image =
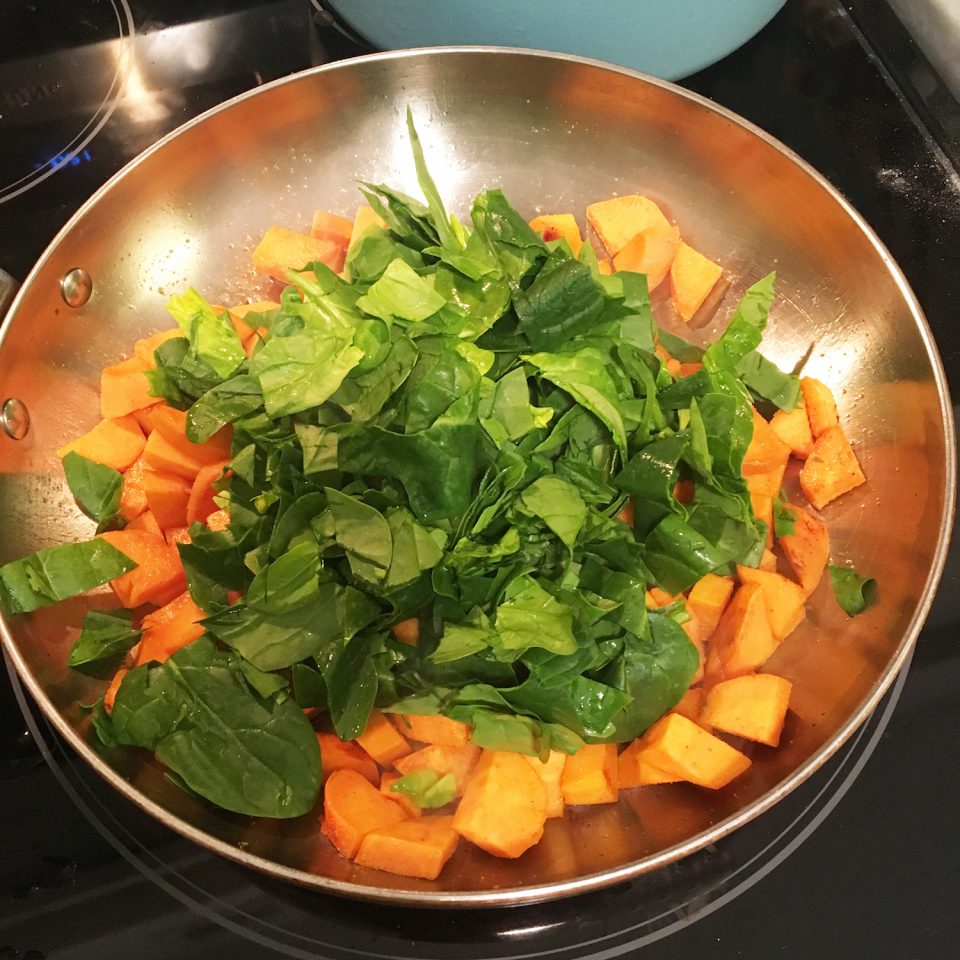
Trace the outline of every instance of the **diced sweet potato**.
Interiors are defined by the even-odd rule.
[[[461,795],[480,756],[480,749],[471,743],[454,746],[439,744],[432,744],[397,759],[393,765],[403,776],[415,770],[426,769],[433,770],[441,776],[452,774],[456,781],[456,796]]]
[[[385,715],[374,709],[370,715],[365,730],[355,741],[374,761],[383,766],[387,766],[412,752],[412,747]]]
[[[816,378],[802,377],[800,383],[803,399],[812,437],[815,440],[828,429],[839,424],[836,403],[831,389]]]
[[[643,753],[645,746],[641,737],[631,742],[618,756],[618,774],[621,789],[628,789],[632,787],[678,782],[680,778],[657,768],[644,760]]]
[[[609,199],[589,205],[586,210],[588,221],[611,256],[615,256],[639,233],[655,225],[670,226],[669,222],[657,204],[644,196],[636,195],[628,195]]]
[[[365,836],[373,830],[380,829],[407,819],[407,814],[400,805],[382,793],[359,773],[351,769],[337,769],[326,778],[324,789],[324,811],[321,830],[342,855],[351,859],[355,857]]]
[[[818,437],[808,458],[801,470],[799,478],[801,487],[808,500],[817,509],[821,509],[828,503],[866,482],[858,460],[840,425],[826,429]]]
[[[679,480],[674,484],[673,495],[678,502],[685,504],[689,504],[693,502],[695,495],[695,485],[693,481],[689,480]]]
[[[736,676],[755,670],[765,662],[777,647],[768,619],[765,596],[757,583],[745,583],[738,588],[720,620],[711,642],[711,649],[718,653],[724,678]]]
[[[194,443],[186,436],[186,412],[174,409],[164,404],[151,410],[151,417],[154,429],[162,433],[172,444],[192,458],[204,464],[209,464],[230,458],[231,454],[232,430],[231,426],[226,426],[202,443]]]
[[[197,473],[190,490],[189,497],[186,507],[186,521],[188,525],[197,522],[205,522],[210,515],[215,512],[218,508],[214,498],[217,492],[214,485],[222,476],[229,463],[228,459],[219,462],[203,466]]]
[[[551,751],[546,762],[541,761],[538,757],[525,756],[525,758],[543,782],[546,792],[546,815],[547,819],[563,816],[565,804],[561,787],[561,779],[566,763],[567,755],[558,751]]]
[[[722,267],[698,252],[681,240],[670,268],[673,305],[678,315],[685,321],[689,322],[701,307],[723,273]]]
[[[703,364],[700,362],[686,362],[680,364],[680,376],[684,378],[692,375],[703,369]]]
[[[190,483],[178,476],[168,473],[164,473],[148,468],[143,470],[142,485],[147,505],[160,527],[165,532],[172,528],[185,527],[187,520],[187,507],[190,495]]]
[[[146,603],[161,605],[169,602],[186,589],[186,579],[177,549],[169,545],[163,538],[144,531],[126,529],[108,532],[98,535],[139,565],[109,583],[124,607],[134,608]]]
[[[252,261],[256,271],[287,283],[287,270],[300,270],[312,261],[320,261],[336,272],[343,269],[345,250],[340,243],[326,239],[319,239],[277,226],[271,226],[252,253]]]
[[[128,359],[104,368],[101,375],[100,407],[103,418],[116,418],[124,416],[135,410],[150,406],[157,402],[157,398],[149,394],[150,384],[144,373],[152,364],[135,355]]]
[[[175,327],[153,334],[148,337],[136,341],[133,354],[140,359],[150,368],[155,367],[155,351],[162,343],[174,338],[182,338],[184,335],[180,327]],[[156,397],[153,402],[158,402]]]
[[[619,780],[617,768],[617,749],[615,744],[589,744],[579,749],[575,754],[568,756],[561,778],[561,789],[565,803],[573,805],[597,804],[615,802],[619,791]]]
[[[351,770],[375,785],[379,783],[380,775],[377,765],[364,750],[353,741],[342,741],[334,733],[320,732],[316,733],[321,755],[322,774],[325,779],[338,770]]]
[[[648,608],[653,609],[668,606],[676,601],[680,595],[671,595],[659,587],[653,586],[646,590],[645,603]]]
[[[621,521],[632,527],[634,516],[634,505],[632,500],[628,500],[616,515],[616,519]]]
[[[152,512],[146,510],[127,523],[124,529],[128,531],[140,530],[148,532],[160,538],[164,538],[164,534]]]
[[[780,545],[806,595],[812,594],[819,582],[828,562],[830,549],[828,532],[825,524],[807,511],[791,505],[786,506],[794,518],[794,533],[777,539]]]
[[[645,274],[647,277],[648,289],[652,291],[665,279],[670,270],[680,242],[680,233],[678,228],[672,225],[654,224],[631,239],[613,258],[613,263],[616,270],[627,270]]]
[[[720,682],[711,688],[708,694],[701,718],[702,723],[716,729],[775,747],[779,742],[792,688],[790,681],[770,674],[752,674]]]
[[[583,242],[579,226],[573,214],[566,214],[553,214],[536,216],[529,224],[532,229],[544,236],[545,241],[564,238],[568,241],[574,256],[578,258]]]
[[[71,451],[85,458],[102,464],[121,472],[130,467],[143,451],[145,444],[145,437],[136,419],[130,414],[121,417],[102,420],[90,431],[59,449],[56,455],[62,459]]]
[[[704,703],[705,691],[699,687],[694,687],[687,690],[679,702],[672,708],[672,712],[679,713],[697,723]]]
[[[144,464],[141,456],[123,473],[120,504],[120,514],[128,522],[134,519],[147,509],[147,502],[143,487],[143,478]]]
[[[311,236],[316,239],[329,240],[341,243],[345,250],[351,236],[353,225],[352,220],[319,209],[314,212],[311,228]]]
[[[404,714],[396,717],[398,729],[407,737],[425,743],[452,746],[463,746],[470,742],[470,727],[466,724],[441,715],[426,715]]]
[[[206,615],[191,598],[190,593],[186,591],[162,607],[144,617],[142,623],[143,632],[136,660],[137,665],[152,661],[162,663],[178,650],[199,638],[204,632],[204,627],[199,623]]]
[[[448,815],[424,817],[404,820],[369,832],[364,836],[356,856],[356,863],[400,875],[430,880],[436,879],[455,850],[460,836],[452,827],[453,817]]]
[[[762,554],[758,569],[771,572],[776,572],[778,567],[777,558],[771,549],[765,548]]]
[[[219,531],[227,529],[230,524],[230,516],[229,511],[221,509],[209,515],[206,520],[206,524],[210,530]]]
[[[180,526],[168,528],[164,531],[164,535],[167,542],[172,545],[181,544],[188,544],[192,542],[188,526]]]
[[[767,533],[766,540],[766,546],[771,546],[773,542],[774,527],[773,522],[773,497],[764,493],[755,493],[751,488],[750,493],[751,505],[755,517],[766,524]]]
[[[454,816],[453,827],[461,836],[495,856],[515,858],[537,843],[542,835],[546,819],[546,789],[540,778],[523,756],[513,753],[485,750],[475,768]]]
[[[154,429],[147,438],[144,450],[144,460],[147,465],[159,474],[174,475],[187,483],[188,496],[190,486],[203,464],[187,452],[171,443],[162,431]]]
[[[108,714],[111,712],[118,692],[123,679],[129,671],[125,668],[121,667],[112,679],[104,694],[104,707]]]
[[[749,758],[686,717],[671,712],[657,722],[644,736],[642,754],[646,761],[668,774],[697,785],[719,790],[748,769],[751,763]]]
[[[381,776],[380,783],[380,791],[401,805],[408,814],[413,817],[420,816],[422,811],[418,804],[409,796],[405,793],[401,791],[394,791],[390,789],[393,784],[401,778],[401,774],[393,771],[384,771]]]
[[[803,406],[799,406],[788,412],[779,409],[770,421],[770,427],[776,434],[790,449],[792,454],[801,459],[806,459],[813,447],[813,439],[806,410]]]
[[[394,636],[397,641],[416,647],[419,637],[419,620],[414,617],[394,624],[391,629]]]
[[[705,657],[705,643],[701,635],[700,627],[696,615],[687,608],[688,618],[681,627],[697,651],[698,657],[698,668],[690,681],[694,684],[700,682],[703,676]]]
[[[773,428],[754,409],[753,414],[753,435],[746,453],[743,458],[743,476],[750,477],[774,473],[782,477],[790,456],[790,448],[777,435]],[[779,483],[771,495],[775,495],[780,488]]]
[[[779,642],[786,638],[800,623],[805,615],[806,594],[798,584],[777,573],[738,565],[737,570],[738,576],[742,583],[755,583],[761,588],[766,605],[768,619],[774,639]]]
[[[697,618],[699,634],[703,642],[709,642],[731,597],[734,587],[733,581],[727,577],[722,577],[712,573],[704,576],[692,587],[686,600],[687,610]]]
[[[609,276],[613,274],[613,267],[611,261],[604,259],[598,259],[597,268],[600,275]]]

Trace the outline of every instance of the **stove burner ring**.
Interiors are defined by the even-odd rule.
[[[0,204],[17,197],[43,181],[81,156],[87,147],[109,120],[119,103],[134,61],[134,42],[136,34],[133,15],[127,0],[110,0],[117,22],[118,36],[111,42],[117,46],[116,68],[108,89],[102,101],[93,114],[73,137],[42,164],[5,186],[0,186]]]

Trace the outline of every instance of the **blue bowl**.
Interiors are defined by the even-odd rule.
[[[441,45],[486,44],[542,49],[575,54],[612,62],[669,80],[682,78],[724,57],[760,30],[784,4],[783,0],[565,0],[325,0],[349,27],[380,48],[391,49]]]

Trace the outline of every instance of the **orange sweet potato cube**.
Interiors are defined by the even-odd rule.
[[[759,565],[760,570],[772,572],[776,572],[778,564],[776,556],[770,548],[764,548]]]
[[[90,431],[59,449],[56,455],[62,459],[70,452],[74,452],[83,457],[122,472],[131,466],[143,452],[145,444],[145,438],[136,419],[129,414],[121,417],[102,420]]]
[[[391,790],[392,785],[401,779],[401,774],[393,771],[384,771],[381,776],[380,783],[380,791],[401,805],[408,814],[413,817],[420,816],[422,811],[420,807],[412,798],[402,791],[395,791]]]
[[[398,717],[397,725],[400,732],[412,739],[425,743],[453,746],[462,746],[470,742],[470,727],[466,724],[441,715],[423,715],[405,714]]]
[[[548,819],[563,816],[565,803],[561,787],[561,781],[567,758],[567,755],[558,751],[551,751],[546,762],[541,761],[538,757],[525,756],[526,761],[530,764],[542,781],[546,790],[546,815]]]
[[[165,539],[164,534],[152,512],[146,510],[127,523],[124,529],[128,531],[140,530],[148,532],[160,538]]]
[[[816,440],[812,450],[800,473],[800,485],[807,498],[816,509],[821,509],[828,503],[864,483],[865,477],[855,454],[840,425],[826,429]]]
[[[771,496],[776,496],[781,488],[783,476],[790,456],[790,449],[772,429],[769,423],[754,410],[753,415],[753,435],[743,460],[742,475],[747,481],[751,494]]]
[[[574,257],[578,257],[583,243],[579,226],[573,214],[551,214],[538,216],[531,220],[529,224],[534,231],[541,234],[546,241],[564,238],[568,241]]]
[[[613,270],[612,261],[605,259],[598,259],[597,267],[599,275],[610,276],[614,272]]]
[[[657,768],[645,760],[643,754],[645,747],[643,738],[637,738],[628,745],[618,756],[618,773],[621,789],[628,789],[632,787],[678,782],[680,778]]]
[[[155,367],[155,351],[161,344],[171,339],[184,337],[183,330],[178,326],[152,334],[148,337],[136,341],[133,354],[146,364],[149,369]],[[158,398],[154,398],[154,403],[159,402]]]
[[[319,209],[314,212],[311,228],[311,235],[316,239],[325,239],[340,242],[345,248],[350,239],[354,221]]]
[[[701,718],[703,724],[733,735],[739,736],[775,747],[779,742],[792,688],[790,681],[770,674],[751,674],[720,682],[711,688],[708,694]]]
[[[351,859],[356,856],[364,837],[373,830],[380,829],[407,819],[407,814],[400,805],[382,793],[357,771],[352,769],[337,769],[326,778],[324,789],[324,811],[321,830],[343,856]]]
[[[588,744],[567,758],[561,778],[561,786],[564,802],[573,805],[597,804],[615,802],[619,792],[619,780],[617,764],[617,744],[607,743],[605,744]]]
[[[677,313],[683,320],[688,322],[692,319],[722,276],[723,271],[721,266],[698,252],[681,240],[670,268],[673,304]]]
[[[326,239],[319,239],[277,226],[271,226],[252,253],[253,264],[256,271],[287,283],[287,270],[300,270],[310,262],[321,261],[336,273],[343,269],[345,249],[339,242]]]
[[[611,256],[615,256],[639,233],[655,225],[670,226],[669,222],[657,204],[644,196],[636,195],[628,195],[595,202],[586,208],[587,219]]]
[[[224,460],[201,467],[194,478],[186,507],[186,521],[188,525],[197,522],[206,522],[207,518],[219,508],[215,500],[217,492],[214,485],[222,476],[229,464],[229,460]]]
[[[186,578],[177,548],[171,546],[161,537],[146,531],[124,529],[106,532],[99,535],[114,547],[134,561],[138,566],[110,582],[111,587],[124,607],[133,608],[145,603],[165,604],[186,590]]]
[[[176,476],[187,482],[189,496],[189,488],[203,464],[187,452],[174,445],[160,430],[154,429],[147,439],[144,449],[144,462],[157,473]]]
[[[455,746],[443,744],[430,744],[425,747],[401,757],[395,761],[394,766],[401,774],[405,775],[415,770],[426,769],[432,770],[441,776],[452,774],[456,781],[456,796],[461,795],[480,756],[480,749],[471,743]]]
[[[454,815],[453,828],[468,841],[498,857],[516,858],[538,842],[543,833],[546,817],[547,798],[544,783],[523,756],[515,753],[484,750],[467,784],[466,789]]]
[[[759,586],[763,594],[771,631],[775,640],[779,642],[786,638],[804,619],[806,595],[798,584],[777,573],[738,565],[737,572],[741,583],[754,583]]]
[[[390,765],[400,758],[412,752],[412,747],[386,716],[379,711],[372,710],[365,729],[356,739],[357,744],[375,761],[382,766]]]
[[[137,665],[152,661],[162,663],[177,651],[200,637],[206,629],[198,622],[206,617],[206,613],[197,606],[188,592],[184,591],[181,595],[143,618],[142,625],[143,632],[136,659]]]
[[[335,733],[316,732],[321,755],[322,773],[325,780],[337,770],[351,770],[375,785],[379,783],[380,773],[375,761],[353,741],[342,741]]]
[[[613,263],[616,270],[627,270],[645,274],[647,278],[648,289],[652,291],[666,278],[677,252],[680,241],[680,230],[674,225],[654,224],[636,235],[614,256]],[[681,373],[678,365],[677,374]]]
[[[837,426],[839,422],[835,400],[831,389],[817,379],[809,377],[801,377],[800,384],[805,408],[813,440],[815,440],[830,427]]]
[[[770,427],[776,434],[790,449],[792,454],[801,459],[806,459],[812,449],[813,441],[809,420],[805,407],[797,406],[791,411],[777,410],[770,422]]]
[[[118,418],[134,411],[157,403],[157,398],[149,394],[150,385],[144,373],[152,364],[135,355],[129,359],[105,367],[101,374],[100,404],[101,414],[104,418]]]
[[[794,533],[778,538],[780,545],[806,595],[810,596],[816,588],[827,565],[830,550],[829,535],[825,524],[807,511],[791,505],[786,506],[794,518]]]
[[[680,701],[672,708],[672,712],[679,713],[698,723],[700,714],[704,702],[705,692],[701,687],[692,687],[686,691]]]
[[[143,480],[144,464],[141,456],[123,473],[120,504],[120,513],[127,522],[132,521],[147,509],[147,503],[143,487]]]
[[[731,597],[734,587],[732,579],[711,573],[701,578],[691,589],[686,600],[687,609],[697,620],[700,638],[704,642],[709,642]]]
[[[187,508],[191,487],[189,482],[176,475],[148,468],[143,470],[142,485],[148,508],[155,518],[163,531],[185,526],[187,522]]]
[[[773,542],[774,529],[773,516],[773,497],[764,493],[756,493],[750,488],[750,497],[753,513],[756,518],[766,524],[767,533],[766,538],[766,546],[771,546]]]
[[[727,678],[753,671],[763,664],[775,650],[778,643],[773,635],[769,622],[764,594],[760,586],[755,583],[745,583],[738,588],[722,616],[711,642],[711,649],[718,653],[723,675]]]
[[[719,790],[748,769],[751,763],[749,758],[686,717],[671,712],[657,722],[642,738],[644,746],[642,753],[646,761],[668,774],[697,785]]]
[[[455,850],[460,836],[452,827],[453,817],[448,815],[414,818],[400,821],[368,832],[363,838],[356,856],[356,863],[400,875],[430,880],[436,879]]]
[[[104,694],[104,708],[108,713],[112,712],[113,705],[123,679],[129,671],[125,668],[121,667],[113,677]]]
[[[395,639],[399,642],[416,647],[419,637],[419,619],[414,617],[399,622],[393,625],[391,629]]]

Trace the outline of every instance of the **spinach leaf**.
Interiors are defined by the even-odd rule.
[[[381,638],[368,634],[359,634],[351,639],[334,659],[325,675],[328,704],[331,720],[338,737],[343,740],[351,740],[361,735],[366,727],[370,713],[376,700],[378,685],[378,673],[372,657],[382,643]]]
[[[457,787],[457,780],[453,773],[442,775],[432,769],[413,770],[390,785],[390,792],[401,793],[407,796],[421,809],[431,809],[445,806],[455,798]]]
[[[447,537],[442,530],[426,528],[418,523],[410,512],[403,508],[392,508],[385,513],[391,536],[392,552],[383,585],[386,590],[394,589],[417,579],[422,573],[435,567],[442,559]]]
[[[499,264],[502,273],[515,282],[521,281],[548,253],[546,246],[541,238],[509,203],[499,188],[483,192],[477,196],[471,210],[471,218],[477,233],[484,241]]]
[[[793,536],[795,532],[795,525],[796,519],[793,511],[788,503],[780,497],[775,497],[773,505],[774,535],[777,539],[788,536]]]
[[[99,530],[114,524],[119,518],[120,502],[123,483],[123,477],[119,472],[107,466],[87,459],[72,451],[62,459],[65,476],[73,496],[85,514],[97,522]]]
[[[136,563],[103,539],[97,538],[86,542],[64,544],[41,550],[27,557],[0,566],[0,607],[8,614],[29,612],[84,592],[109,581],[135,568]]]
[[[529,515],[542,519],[547,526],[564,544],[572,554],[578,536],[586,519],[587,509],[582,497],[575,486],[556,476],[546,476],[538,479],[524,490],[518,501],[520,509]]]
[[[418,275],[414,269],[401,258],[390,263],[382,275],[357,302],[357,307],[368,313],[386,320],[393,318],[410,322],[424,321],[445,306],[446,302],[435,290],[431,283]]]
[[[110,612],[90,611],[85,615],[81,632],[71,649],[67,659],[67,665],[74,668],[116,657],[127,652],[140,640],[141,632],[132,626],[132,616],[129,610],[115,610]]]
[[[800,398],[800,388],[799,379],[796,375],[784,373],[773,363],[755,350],[746,354],[737,365],[737,374],[754,397],[772,403],[782,410],[789,411],[796,407]]]
[[[196,523],[189,528],[190,542],[176,544],[186,576],[188,589],[194,602],[209,615],[228,606],[228,591],[233,590],[243,591],[249,578],[242,555],[231,528],[220,531],[213,531],[203,524]]]
[[[541,647],[557,654],[569,654],[575,652],[577,647],[572,630],[572,616],[569,608],[557,600],[530,577],[525,576],[512,583],[508,598],[496,608],[495,626],[500,645],[508,651],[522,651],[534,647]]]
[[[659,585],[670,594],[680,593],[693,585],[696,581],[722,564],[727,559],[701,534],[692,526],[675,514],[669,514],[657,524],[646,539],[644,547],[644,561]]]
[[[399,258],[418,271],[425,267],[424,259],[417,251],[396,240],[388,231],[372,225],[351,244],[346,257],[346,268],[351,278],[362,283],[371,283],[377,280],[392,262]]]
[[[336,540],[350,555],[376,568],[381,579],[391,562],[393,554],[392,531],[389,523],[379,511],[360,500],[329,487],[324,490],[334,520]]]
[[[607,426],[622,456],[626,457],[627,448],[626,435],[616,387],[609,375],[603,355],[593,348],[585,348],[574,352],[563,354],[539,353],[522,357],[524,361],[537,368],[543,377],[567,392],[579,403]]]
[[[171,656],[163,665],[141,665],[126,675],[117,694],[109,730],[118,743],[154,749],[158,759],[182,779],[189,788],[216,805],[241,814],[277,818],[299,817],[313,809],[321,785],[320,757],[315,733],[299,706],[291,700],[263,699],[251,690],[236,657],[217,650],[211,640],[203,637]]]
[[[336,392],[331,395],[330,402],[337,404],[353,421],[366,422],[379,414],[387,402],[409,377],[418,360],[418,349],[412,340],[400,334],[394,340],[385,358],[372,369],[362,372],[355,370],[346,377]]]
[[[519,318],[521,328],[536,351],[554,351],[574,337],[591,329],[603,309],[604,300],[587,267],[575,260],[563,259],[550,268],[542,269],[528,288],[514,293],[513,306]]]
[[[225,425],[260,409],[263,405],[263,398],[259,383],[253,376],[241,374],[211,388],[192,404],[187,414],[186,431],[188,439],[195,443],[204,443]]]
[[[831,564],[828,568],[832,587],[837,602],[847,615],[852,617],[861,613],[876,602],[877,596],[877,585],[875,579],[862,576],[854,569]]]
[[[601,674],[599,679],[629,695],[632,699],[613,719],[615,732],[605,739],[616,742],[624,742],[639,736],[656,720],[679,701],[688,687],[699,664],[699,655],[681,627],[668,617],[656,612],[649,612],[649,629],[644,637],[628,637],[623,654],[612,662]]]
[[[704,366],[711,371],[723,368],[735,370],[745,357],[759,346],[774,296],[775,273],[770,273],[747,290],[724,334],[706,349],[703,356]]]
[[[225,311],[218,315],[204,298],[191,287],[185,294],[172,296],[167,303],[167,308],[183,331],[189,343],[191,355],[202,361],[222,380],[227,379],[246,359],[242,344]]]
[[[412,112],[408,106],[406,121],[418,182],[427,202],[430,218],[442,246],[456,248],[461,246],[454,234],[441,197],[437,188],[428,171],[419,138],[413,122]]]
[[[309,666],[304,663],[294,663],[291,668],[291,675],[294,691],[294,699],[301,708],[325,708],[327,704],[326,686],[321,672],[313,666]]]

